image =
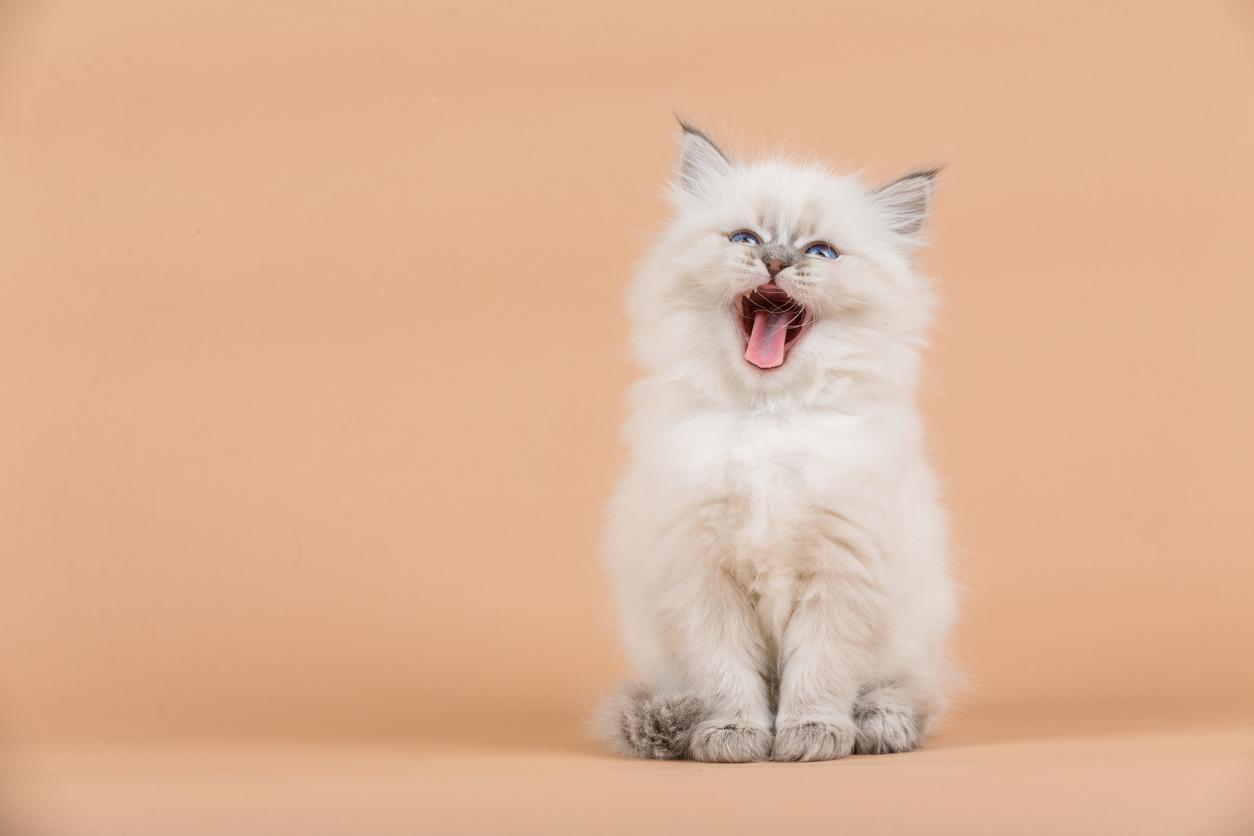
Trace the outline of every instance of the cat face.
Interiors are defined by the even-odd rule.
[[[741,165],[731,161],[701,132],[685,126],[673,199],[676,211],[671,224],[644,264],[631,295],[637,353],[647,369],[694,380],[701,387],[755,394],[805,390],[811,397],[828,385],[907,385],[913,381],[914,360],[930,320],[932,294],[928,282],[914,273],[911,256],[930,204],[934,171],[918,171],[877,190],[869,190],[852,178],[835,176],[816,166],[798,166],[777,159]]]

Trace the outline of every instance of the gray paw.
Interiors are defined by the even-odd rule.
[[[880,703],[873,701],[859,701],[855,707],[853,715],[857,730],[855,751],[859,754],[881,754],[905,752],[918,748],[922,741],[922,731],[913,711],[897,703],[887,702]]]
[[[788,724],[777,730],[771,757],[774,761],[812,761],[838,759],[850,755],[854,746],[856,730],[852,724],[815,721]]]
[[[622,712],[620,722],[622,737],[632,753],[639,757],[659,759],[670,759],[683,757],[687,747],[689,737],[705,712],[702,700],[690,695],[674,696],[651,696],[638,699]]]
[[[691,757],[697,761],[734,763],[764,760],[770,755],[772,739],[769,730],[761,727],[740,723],[706,723],[696,729],[691,742]]]

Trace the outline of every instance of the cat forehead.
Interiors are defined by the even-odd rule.
[[[734,170],[727,185],[728,210],[742,214],[752,214],[751,220],[762,228],[780,231],[806,232],[834,224],[845,224],[865,211],[867,196],[862,186],[851,177],[842,177],[816,167],[803,167],[771,162],[739,166]]]

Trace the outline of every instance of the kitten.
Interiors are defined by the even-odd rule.
[[[945,680],[944,641],[956,607],[946,559],[946,525],[935,479],[924,454],[921,420],[914,403],[920,359],[935,302],[930,283],[913,269],[912,258],[931,200],[935,171],[917,171],[875,191],[816,166],[773,161],[734,163],[703,133],[684,124],[671,223],[639,269],[629,297],[634,353],[645,375],[633,388],[626,434],[633,456],[610,507],[604,548],[621,611],[624,640],[640,679],[607,702],[599,721],[608,744],[628,755],[708,761],[823,760],[859,753],[901,752],[919,746],[942,705]]]

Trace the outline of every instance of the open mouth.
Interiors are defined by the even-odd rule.
[[[737,305],[736,314],[746,341],[745,359],[762,370],[779,367],[784,363],[791,348],[809,327],[812,318],[806,308],[787,294],[782,288],[771,282],[758,287],[741,297]]]

